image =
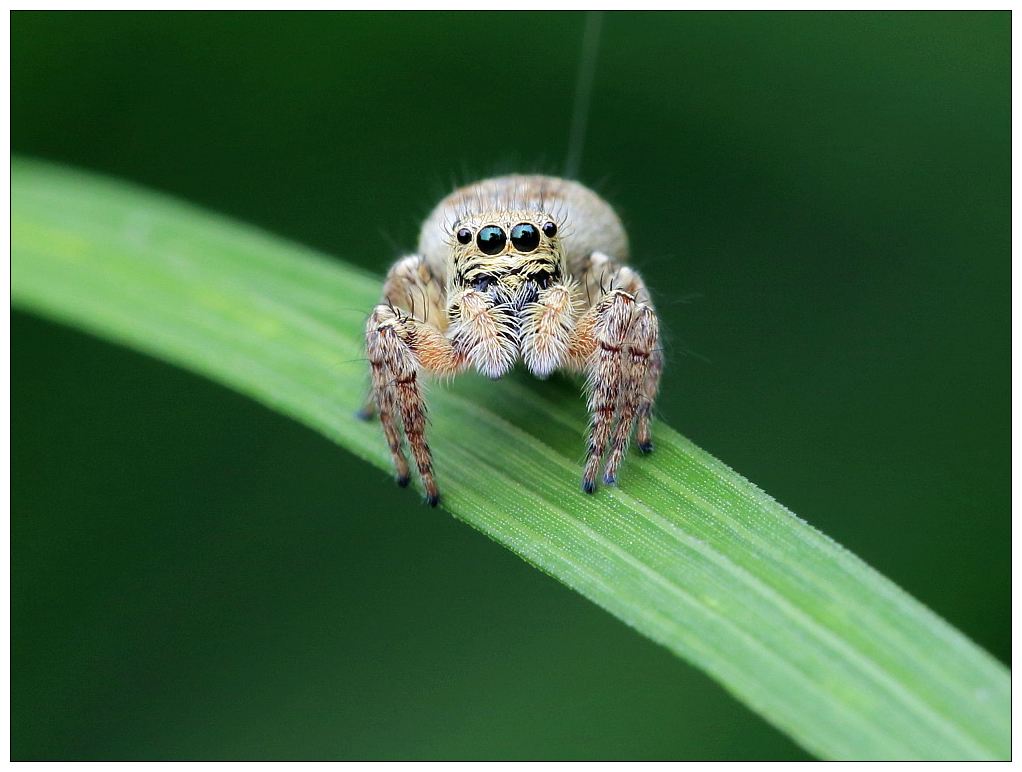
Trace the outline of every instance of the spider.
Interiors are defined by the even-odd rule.
[[[366,321],[366,349],[371,371],[372,393],[361,417],[378,412],[394,463],[398,485],[407,486],[412,476],[403,448],[406,439],[431,507],[440,501],[426,432],[426,410],[419,374],[453,375],[471,367],[496,380],[520,361],[540,379],[560,368],[586,373],[591,420],[581,490],[592,494],[604,456],[603,483],[614,485],[634,427],[639,450],[653,451],[649,424],[664,360],[658,345],[658,319],[640,275],[625,264],[628,252],[627,238],[617,214],[597,194],[577,182],[539,175],[495,177],[457,190],[439,203],[422,226],[417,253],[398,259],[387,275],[381,300]]]

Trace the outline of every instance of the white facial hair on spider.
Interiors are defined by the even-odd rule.
[[[479,372],[492,378],[500,378],[523,356],[530,370],[544,378],[558,365],[556,352],[566,352],[566,346],[556,346],[537,357],[533,344],[553,285],[563,273],[563,258],[553,246],[534,247],[524,255],[509,244],[500,253],[487,254],[478,249],[467,249],[453,257],[456,269],[451,278],[448,312],[451,323],[449,334],[455,349],[462,352]],[[509,229],[519,234],[518,242],[526,249],[538,238],[539,226],[521,222],[526,213],[516,213],[513,219],[520,221]],[[490,233],[505,232],[497,224],[481,227]],[[474,219],[492,222],[497,219],[497,213],[490,213]],[[530,214],[532,220],[550,219],[540,212]],[[459,222],[458,230],[468,230],[471,220]],[[498,234],[494,239],[498,246],[501,239]],[[524,232],[528,239],[520,238]]]
[[[463,292],[450,328],[451,339],[455,349],[463,354],[479,372],[491,378],[499,378],[514,365],[520,350],[520,325],[514,307],[505,301],[499,301],[494,297],[471,289]]]

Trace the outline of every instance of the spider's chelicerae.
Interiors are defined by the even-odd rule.
[[[408,485],[411,473],[402,447],[406,438],[431,507],[440,501],[426,434],[426,411],[419,374],[454,375],[471,366],[492,378],[500,378],[520,359],[531,372],[543,379],[559,367],[586,373],[591,421],[581,488],[592,494],[601,463],[606,458],[602,480],[613,485],[634,428],[640,451],[651,452],[650,421],[663,363],[658,343],[658,319],[640,275],[625,264],[628,253],[627,237],[614,210],[592,191],[575,182],[544,176],[508,176],[486,180],[455,191],[437,206],[422,226],[417,253],[400,259],[388,272],[381,301],[367,320],[366,345],[372,380],[372,394],[364,416],[377,409],[395,464],[398,485]]]

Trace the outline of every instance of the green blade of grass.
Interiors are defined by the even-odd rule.
[[[825,758],[932,759],[1009,758],[1009,676],[1007,669],[914,599],[717,460],[662,424],[654,426],[658,451],[649,458],[630,457],[619,484],[587,497],[577,487],[586,414],[576,388],[512,377],[496,383],[467,376],[452,386],[430,388],[431,441],[446,509],[720,681],[730,692],[811,751]],[[145,190],[75,170],[15,158],[12,170],[12,303],[194,370],[301,421],[389,473],[389,457],[379,426],[354,417],[368,389],[361,342],[364,319],[378,298],[380,279],[286,241]],[[409,517],[436,516],[416,502]]]

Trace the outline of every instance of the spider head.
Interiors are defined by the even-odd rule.
[[[525,211],[496,211],[465,218],[454,225],[451,242],[451,268],[448,289],[448,317],[455,332],[453,338],[455,346],[463,351],[480,371],[493,378],[499,377],[509,370],[520,352],[524,319],[528,316],[526,309],[540,300],[543,292],[563,279],[565,262],[556,222],[546,213]]]
[[[540,293],[561,278],[564,263],[558,233],[558,225],[550,216],[540,212],[518,211],[498,211],[470,217],[455,224],[452,242],[453,267],[452,279],[454,292],[474,291],[488,297],[491,306],[504,306],[519,313],[527,304],[535,302]]]

